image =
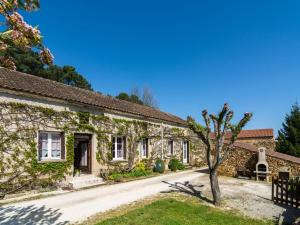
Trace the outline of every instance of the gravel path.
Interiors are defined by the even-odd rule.
[[[278,219],[280,215],[284,215],[288,223],[295,220],[295,218],[300,217],[300,209],[296,209],[291,207],[276,205],[271,201],[271,183],[260,182],[249,180],[245,180],[233,178],[225,177],[220,177],[219,180],[222,196],[224,200],[224,208],[236,210],[245,215],[253,218],[264,219]],[[200,177],[202,179],[194,180],[188,185],[183,186],[185,187],[189,185],[195,187],[197,194],[203,196],[211,198],[210,184],[208,175]],[[185,189],[189,191],[189,188]]]
[[[104,186],[60,195],[52,197],[6,205],[0,207],[0,225],[47,224],[66,224],[83,221],[94,214],[116,208],[122,205],[131,203],[135,201],[161,193],[167,192],[178,191],[183,192],[197,196],[205,200],[211,199],[210,185],[208,175],[201,171],[192,170],[171,174],[125,183]],[[224,202],[223,208],[237,210],[246,215],[254,218],[269,219],[277,219],[281,213],[289,217],[300,215],[300,210],[296,209],[286,208],[282,206],[274,205],[271,199],[271,185],[266,183],[225,177],[220,177],[219,181]]]
[[[57,224],[62,225],[82,221],[99,212],[103,212],[117,207],[121,205],[130,203],[146,197],[170,190],[171,188],[168,183],[191,181],[191,180],[200,179],[204,174],[190,170],[156,177],[147,179],[112,185],[103,186],[95,188],[74,192],[52,197],[6,205],[0,207],[0,225],[28,225],[33,224],[37,225],[42,224]]]

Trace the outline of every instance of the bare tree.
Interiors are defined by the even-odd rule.
[[[237,125],[233,125],[231,122],[234,114],[230,109],[228,104],[224,104],[223,108],[219,114],[217,115],[212,114],[208,115],[207,109],[202,111],[202,115],[205,122],[205,128],[199,124],[191,117],[187,117],[188,124],[190,129],[202,140],[206,147],[206,151],[207,163],[209,168],[211,189],[215,206],[216,205],[220,205],[221,201],[221,194],[218,181],[218,177],[217,170],[220,164],[229,157],[230,154],[234,148],[234,144],[236,140],[238,135],[242,129],[252,117],[252,113],[245,113],[243,118],[239,121]],[[225,133],[230,130],[232,134],[229,141],[225,143]]]
[[[146,87],[143,88],[142,100],[145,106],[146,105],[154,108],[158,108],[158,106],[157,102],[154,97],[150,89]]]
[[[140,98],[141,99],[140,91],[138,87],[134,87],[133,89],[132,87],[131,94],[132,95],[134,95]]]

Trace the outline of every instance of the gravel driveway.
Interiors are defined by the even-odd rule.
[[[27,201],[14,204],[5,205],[0,208],[0,224],[4,225],[58,224],[67,224],[82,221],[97,213],[106,211],[159,193],[177,191],[187,193],[209,201],[211,195],[208,175],[202,170],[191,170],[172,174],[164,175],[147,179],[112,185],[108,185],[90,189],[74,192],[32,201]],[[271,185],[266,183],[225,177],[220,177],[219,181],[224,202],[223,208],[237,210],[246,215],[254,218],[269,219],[277,219],[281,213],[290,217],[300,215],[300,210],[282,206],[274,205],[271,199]]]
[[[10,225],[51,224],[67,224],[85,220],[88,217],[99,212],[103,212],[121,205],[130,203],[140,199],[172,189],[168,183],[191,181],[197,179],[205,175],[194,170],[179,172],[131,182],[104,186],[99,187],[65,194],[52,197],[6,205],[0,207],[0,225]]]

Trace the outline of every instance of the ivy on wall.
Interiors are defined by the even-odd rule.
[[[96,157],[97,161],[103,165],[107,165],[108,169],[119,167],[125,167],[130,170],[134,165],[138,157],[138,143],[143,138],[148,138],[153,146],[153,150],[149,156],[148,163],[160,156],[161,148],[161,127],[153,123],[135,120],[129,120],[112,118],[102,115],[96,115],[84,112],[58,111],[48,108],[17,103],[2,103],[0,105],[0,158],[4,160],[0,160],[0,195],[12,192],[25,188],[32,188],[39,186],[51,185],[63,180],[68,175],[73,173],[72,168],[74,161],[74,133],[79,132],[87,132],[96,134],[97,140],[97,148]],[[66,139],[66,160],[55,162],[38,162],[37,137],[38,131],[42,130],[54,130],[64,131]],[[111,146],[111,135],[119,135],[126,136],[127,145],[126,156],[126,163],[117,163],[112,162]],[[184,129],[168,127],[164,127],[164,134],[165,138],[180,139],[189,139],[189,136],[185,133]]]

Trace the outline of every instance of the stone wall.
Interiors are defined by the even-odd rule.
[[[262,147],[266,148],[267,151],[274,151],[275,149],[275,141],[273,137],[265,137],[263,138],[240,138],[239,137],[238,142],[247,143],[251,144],[257,147],[258,148]]]
[[[239,168],[244,167],[252,172],[256,170],[256,164],[258,160],[258,151],[256,147],[252,145],[243,143],[236,143],[236,147],[234,151],[233,151],[228,159],[222,163],[222,164],[219,168],[219,174],[223,175],[232,176],[236,176],[236,172]],[[266,159],[269,166],[269,170],[272,176],[277,176],[281,168],[285,167],[289,168],[291,172],[291,176],[300,176],[300,158],[289,156],[281,153],[275,152],[266,152]]]

